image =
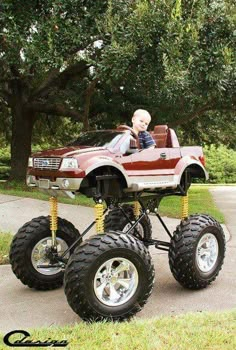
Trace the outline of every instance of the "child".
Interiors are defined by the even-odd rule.
[[[142,149],[149,148],[154,148],[156,144],[154,140],[150,134],[146,131],[151,120],[151,116],[148,111],[141,109],[139,109],[134,112],[132,119],[133,126],[132,127],[135,132],[139,137],[140,146]]]

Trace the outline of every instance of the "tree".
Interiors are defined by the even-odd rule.
[[[199,130],[199,121],[206,120],[208,114],[216,112],[214,120],[219,121],[223,113],[227,117],[231,116],[235,106],[235,57],[233,37],[235,20],[232,14],[233,1],[215,0],[211,1],[163,0],[109,0],[101,2],[85,0],[78,1],[74,0],[3,0],[0,6],[0,102],[9,110],[12,117],[12,140],[11,145],[12,177],[23,178],[31,145],[32,130],[36,120],[43,114],[70,117],[81,122],[84,128],[110,126],[129,121],[133,109],[141,107],[148,109],[153,117],[153,124],[168,122],[172,126],[182,125],[191,122],[191,130]]]
[[[19,0],[4,0],[0,5],[0,38],[1,42],[0,57],[0,101],[9,107],[12,118],[12,135],[11,148],[12,178],[24,178],[28,157],[31,151],[31,140],[33,127],[37,118],[43,113],[58,116],[64,115],[83,122],[86,128],[88,122],[89,102],[96,80],[89,76],[93,60],[99,56],[99,51],[94,44],[99,37],[99,33],[94,22],[94,18],[98,19],[103,15],[106,5],[105,1],[103,6],[93,1],[51,0],[27,0],[23,2]],[[69,96],[64,93],[69,82],[76,80],[81,87],[80,92],[85,98],[84,106],[78,110],[73,109],[73,96]]]
[[[125,68],[122,83],[123,87],[122,94],[130,100],[147,106],[154,116],[154,121],[167,120],[171,126],[184,125],[195,120],[211,111],[230,113],[235,110],[235,52],[234,48],[235,36],[235,19],[231,14],[233,2],[217,0],[213,1],[186,1],[176,0],[174,7],[172,1],[140,1],[135,11],[126,19],[125,32],[117,31],[114,41],[113,65],[118,56],[117,70]],[[123,65],[119,64],[120,49],[127,48],[129,43],[130,47],[125,58],[133,52],[134,54],[133,65],[124,61]],[[111,55],[107,53],[108,63]],[[113,69],[113,76],[117,71]]]
[[[99,92],[106,104],[106,109],[110,115],[118,110],[121,119],[127,122],[130,118],[131,111],[139,107],[145,107],[150,111],[153,117],[153,124],[167,122],[174,127],[180,126],[185,131],[191,131],[192,136],[197,140],[206,141],[207,130],[212,133],[209,142],[219,133],[227,135],[229,128],[227,124],[234,122],[233,116],[235,112],[235,52],[234,48],[235,36],[235,19],[233,15],[233,2],[220,0],[210,1],[136,1],[136,6],[131,9],[127,6],[121,10],[116,3],[107,13],[103,25],[110,36],[110,43],[102,54],[102,63],[103,83]],[[107,125],[107,119],[102,114],[97,116],[100,125]],[[230,144],[235,140],[236,132],[232,130]],[[116,120],[115,115],[112,119],[115,125]]]

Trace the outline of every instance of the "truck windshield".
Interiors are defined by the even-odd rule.
[[[90,131],[92,132],[87,132],[81,133],[81,135],[75,141],[71,142],[68,146],[80,146],[101,147],[108,147],[113,148],[120,139],[124,134],[125,133],[109,131],[111,132],[105,131],[94,131],[96,132]]]

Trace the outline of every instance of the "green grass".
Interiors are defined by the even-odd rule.
[[[87,324],[82,322],[73,326],[45,328],[29,331],[31,340],[46,340],[50,338],[58,341],[67,340],[69,343],[65,349],[74,350],[74,349],[87,350],[108,350],[112,349],[117,350],[195,350],[199,349],[210,350],[232,350],[236,348],[236,310],[219,313],[193,313],[176,316],[171,316],[145,320],[135,319],[129,322],[119,323],[101,323]],[[0,348],[4,350],[9,348],[2,344],[0,338]]]
[[[189,191],[189,214],[198,213],[205,213],[214,216],[216,220],[220,221],[222,224],[224,221],[224,217],[222,213],[218,210],[214,202],[211,194],[208,190],[207,186],[196,185],[198,186],[192,186]],[[0,185],[0,193],[4,194],[37,199],[48,201],[48,195],[35,189],[32,189],[26,186],[25,184],[17,182],[2,182]],[[181,197],[177,196],[170,196],[172,197],[167,197],[162,200],[159,208],[161,216],[166,216],[176,218],[181,218]],[[79,194],[74,199],[59,197],[59,202],[67,204],[90,206],[90,207],[94,206],[94,202],[91,198],[87,198],[86,196]]]
[[[222,223],[224,222],[224,217],[222,213],[218,209],[215,204],[212,196],[207,187],[208,186],[204,186],[198,185],[200,186],[192,186],[189,191],[189,214],[201,213],[205,213],[212,216],[217,220]],[[162,200],[159,208],[161,216],[166,216],[175,218],[179,218],[181,214],[181,205],[182,197],[173,196],[171,197],[167,197]]]
[[[11,242],[13,237],[12,234],[8,233],[6,233],[0,232],[0,265],[7,264],[9,263],[9,250]]]
[[[22,182],[11,181],[8,181],[4,182],[0,182],[0,193],[3,194],[16,196],[36,199],[48,201],[49,197],[47,193],[42,192],[36,189],[31,188]],[[94,204],[93,200],[81,194],[80,194],[75,197],[75,199],[71,199],[66,197],[59,197],[59,202],[62,203],[68,204],[89,206],[93,206]]]

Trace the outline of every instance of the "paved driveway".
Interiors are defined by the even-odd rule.
[[[152,246],[151,250],[156,271],[156,279],[153,292],[148,302],[142,311],[138,314],[136,318],[146,318],[197,311],[212,311],[230,309],[236,307],[236,274],[235,270],[236,256],[236,239],[235,235],[236,221],[236,187],[217,188],[211,189],[216,202],[226,216],[226,220],[229,231],[225,230],[227,234],[227,252],[225,261],[222,271],[214,283],[206,289],[198,291],[192,291],[182,288],[174,279],[169,269],[167,253],[156,250]],[[57,290],[44,292],[32,290],[22,284],[12,273],[10,266],[0,266],[0,331],[5,332],[16,329],[25,329],[46,326],[70,324],[80,322],[80,318],[72,311],[68,305],[62,288]],[[7,230],[13,233],[22,225],[36,216],[48,214],[48,203],[36,200],[0,195],[0,230]],[[84,207],[59,204],[59,215],[73,222],[81,231],[90,223],[93,216],[93,209]],[[165,234],[155,217],[151,217],[154,236],[163,239]],[[170,230],[174,230],[179,220],[164,218]]]

